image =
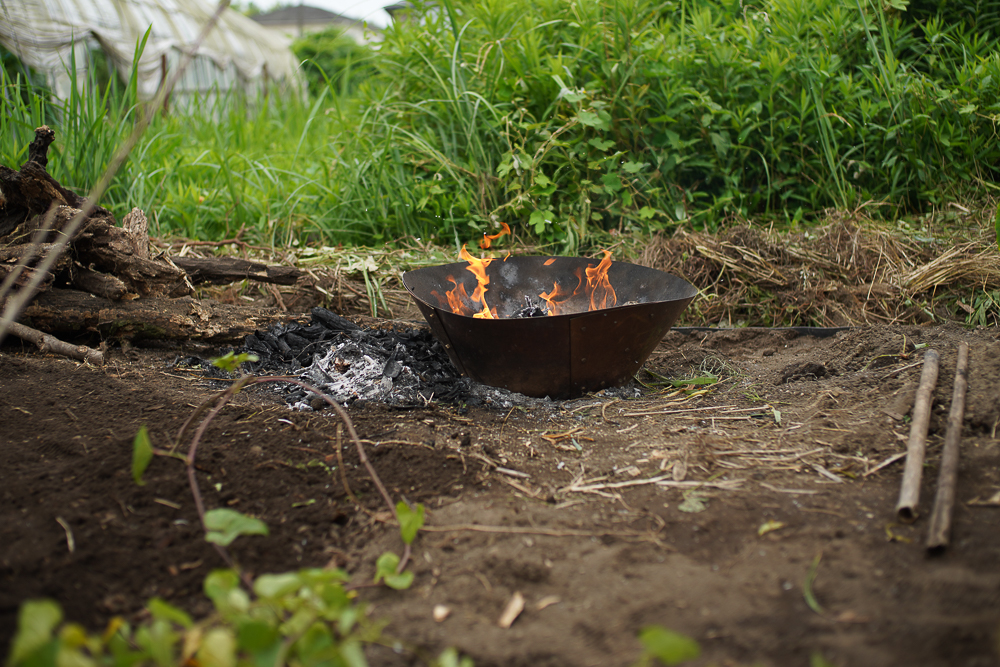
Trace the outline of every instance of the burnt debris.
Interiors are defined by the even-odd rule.
[[[324,308],[312,309],[310,323],[291,322],[246,336],[242,352],[254,353],[260,360],[245,365],[245,370],[255,374],[283,374],[296,375],[340,403],[372,400],[398,406],[424,406],[430,401],[475,404],[479,402],[467,378],[462,378],[450,361],[442,345],[426,328],[380,328],[366,329]],[[296,409],[321,408],[324,401],[292,385],[285,399]]]

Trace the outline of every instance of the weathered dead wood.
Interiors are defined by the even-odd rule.
[[[122,227],[118,227],[112,213],[96,206],[71,240],[66,255],[79,264],[71,264],[64,256],[43,283],[43,290],[61,282],[89,289],[93,286],[97,294],[121,299],[130,296],[179,296],[191,293],[193,289],[184,272],[164,256],[151,257],[149,251],[148,223],[142,211],[135,209],[124,218]],[[51,230],[43,241],[54,241],[87,204],[86,199],[64,188],[47,173],[47,151],[54,139],[54,132],[45,125],[36,130],[35,139],[29,147],[29,158],[17,172],[0,166],[0,190],[4,205],[0,211],[0,243],[13,255],[19,252],[8,249],[29,245],[37,230],[51,219]],[[43,252],[51,252],[57,247],[50,245]],[[19,277],[22,285],[28,277]],[[84,270],[73,271],[80,265]]]
[[[68,206],[75,209],[82,209],[87,200],[65,188],[47,173],[46,168],[48,163],[47,150],[54,140],[55,133],[47,126],[41,126],[35,130],[35,138],[29,146],[29,159],[16,171],[0,165],[0,190],[4,205],[0,211],[0,242],[10,242],[5,237],[15,232],[26,241],[40,224],[40,218],[54,206]],[[96,205],[89,218],[114,220],[111,213],[102,207]],[[60,224],[52,228],[57,231],[61,229]]]
[[[934,390],[937,380],[939,364],[939,354],[934,350],[928,350],[924,355],[922,373],[916,396],[907,448],[907,454],[902,485],[896,509],[899,520],[909,523],[915,521],[917,517],[916,509],[919,501],[920,488],[925,452],[926,439]]]
[[[959,345],[953,394],[940,465],[936,496],[931,516],[926,545],[930,551],[939,551],[945,549],[949,543],[952,513],[954,502],[959,456],[959,449],[964,413],[968,371],[969,345],[963,342]]]
[[[72,268],[71,279],[72,285],[76,288],[95,295],[118,301],[127,297],[129,293],[128,286],[115,276],[94,271],[79,265]]]
[[[23,340],[33,343],[39,347],[42,352],[49,352],[97,365],[103,365],[104,361],[103,354],[100,350],[95,350],[82,345],[78,346],[67,343],[52,336],[19,323],[15,322],[10,325],[10,332]]]
[[[27,257],[27,264],[20,271],[14,282],[15,286],[22,287],[27,284],[35,270],[34,266],[42,256],[53,249],[53,244],[43,244],[36,246],[28,244],[5,247],[0,247],[0,281],[4,280],[12,273],[18,271],[18,265]],[[66,269],[70,263],[68,258],[63,257],[54,268],[58,272]],[[43,280],[44,289],[48,289],[54,278],[54,274],[49,271]]]
[[[58,335],[97,333],[104,338],[127,339],[193,340],[216,343],[228,343],[237,341],[259,329],[265,329],[275,322],[273,310],[242,304],[225,304],[209,300],[196,300],[190,297],[170,298],[152,297],[126,301],[115,301],[72,289],[58,289],[42,293],[26,308],[20,319],[26,325]]]
[[[73,255],[82,265],[97,271],[115,276],[127,285],[129,292],[143,297],[156,296],[182,296],[191,293],[192,288],[186,277],[185,271],[175,265],[165,256],[148,258],[148,238],[138,239],[126,230],[102,219],[95,219],[86,223],[72,244]]]
[[[282,285],[293,285],[304,274],[301,270],[288,266],[271,266],[232,257],[205,258],[183,257],[172,257],[173,263],[185,270],[193,283],[225,284],[248,279],[260,282]]]

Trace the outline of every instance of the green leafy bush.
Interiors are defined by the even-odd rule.
[[[830,206],[853,208],[867,202],[886,203],[889,217],[944,202],[980,178],[995,179],[1000,147],[988,138],[999,111],[1000,54],[995,37],[935,19],[903,21],[905,12],[862,1],[772,0],[752,6],[720,0],[656,3],[646,0],[556,2],[451,0],[414,9],[420,19],[396,24],[388,30],[376,61],[387,86],[372,88],[360,136],[348,145],[337,167],[356,173],[351,185],[342,183],[344,206],[355,206],[363,189],[374,213],[391,228],[416,235],[459,240],[500,219],[571,251],[587,243],[588,234],[685,224],[713,229],[730,216],[808,216]]]

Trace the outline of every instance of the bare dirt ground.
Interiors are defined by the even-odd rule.
[[[721,382],[676,393],[647,390],[635,401],[596,396],[565,402],[536,401],[512,410],[431,405],[414,410],[368,403],[349,412],[392,496],[426,504],[429,524],[414,543],[416,581],[409,591],[361,587],[370,617],[386,619],[387,646],[370,647],[371,665],[417,665],[451,644],[483,665],[628,665],[640,655],[637,629],[654,623],[691,635],[702,645],[702,665],[807,665],[817,653],[835,665],[996,665],[1000,656],[1000,442],[1000,341],[996,330],[933,326],[857,328],[824,339],[762,329],[668,335],[645,367],[671,379],[719,374]],[[202,349],[112,349],[103,369],[44,355],[9,341],[0,353],[0,647],[10,642],[19,603],[42,595],[61,602],[68,617],[99,630],[114,614],[139,619],[146,599],[158,595],[199,615],[211,610],[200,583],[221,561],[202,539],[181,463],[157,457],[140,488],[130,478],[132,436],[145,423],[156,445],[167,446],[191,411],[222,385],[169,367],[178,354],[213,352]],[[231,552],[253,574],[327,565],[345,567],[356,584],[370,583],[379,553],[401,549],[399,535],[352,448],[344,446],[342,468],[363,509],[350,500],[340,476],[333,412],[291,412],[271,389],[253,388],[240,394],[210,427],[199,456],[200,482],[209,507],[230,506],[266,521],[271,536],[239,538]],[[930,558],[923,545],[960,340],[971,344],[969,387],[951,548]],[[904,450],[921,358],[927,348],[941,354],[918,523],[902,526],[893,519],[903,462],[875,467]],[[508,630],[496,620],[517,591],[527,600],[525,610]],[[432,616],[434,605],[447,605],[451,614],[439,623]],[[811,569],[814,606],[805,599]]]

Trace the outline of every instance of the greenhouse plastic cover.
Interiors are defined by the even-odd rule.
[[[164,64],[169,72],[179,64],[185,51],[192,46],[216,9],[212,0],[0,0],[0,43],[27,65],[47,74],[58,96],[67,97],[70,84],[69,67],[74,50],[77,70],[85,71],[89,49],[100,48],[125,81],[129,78],[137,45],[147,30],[152,29],[139,63],[139,87],[142,98],[152,98],[164,79]],[[179,93],[239,87],[246,89],[266,81],[298,82],[297,63],[289,48],[288,40],[267,31],[248,17],[227,8],[212,31],[202,43],[195,58],[174,90]]]

